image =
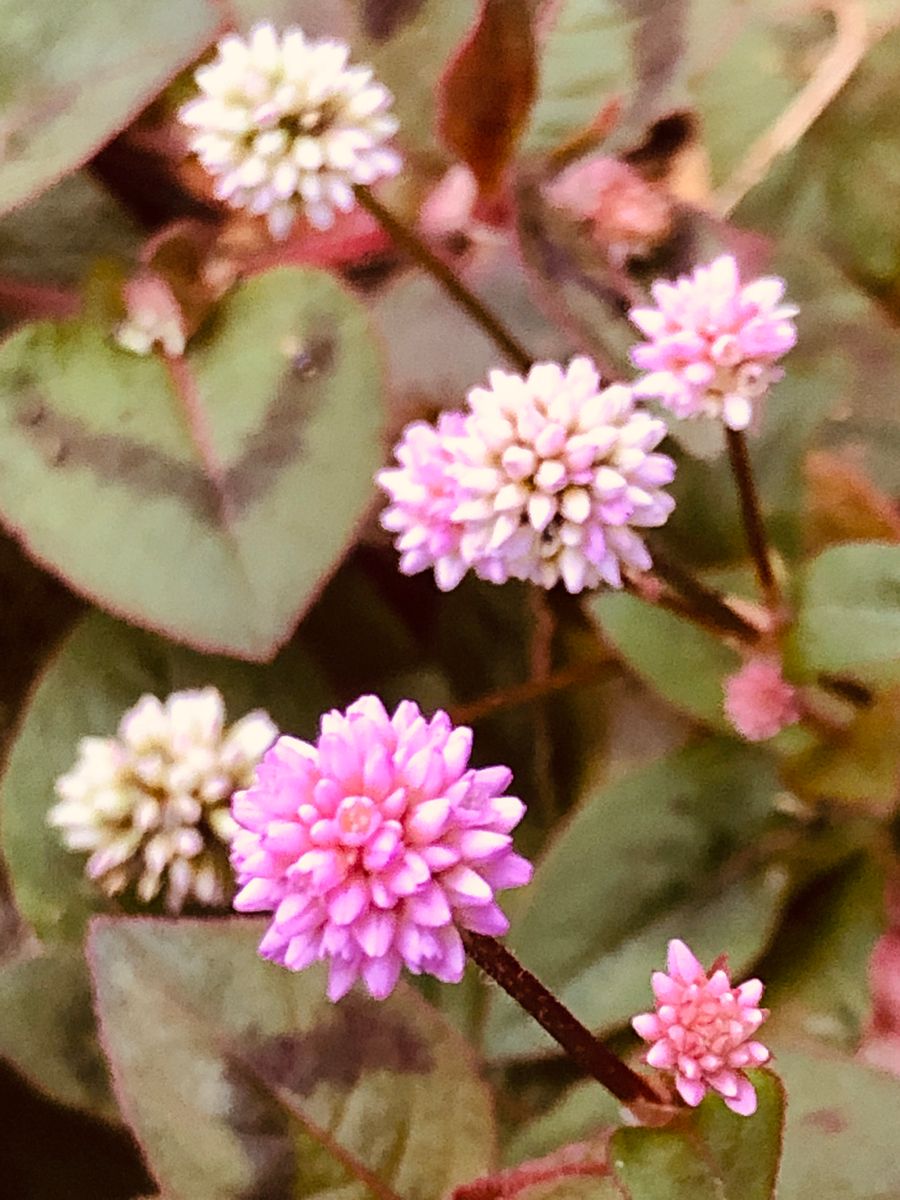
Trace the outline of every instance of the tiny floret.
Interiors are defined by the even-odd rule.
[[[636,404],[631,389],[621,383],[603,389],[592,361],[579,356],[565,368],[555,363],[536,364],[525,377],[500,370],[491,371],[488,386],[470,390],[466,412],[446,415],[430,435],[417,425],[409,428],[396,452],[400,468],[382,473],[379,480],[394,502],[382,519],[387,528],[400,532],[401,569],[408,572],[434,566],[439,587],[454,587],[467,569],[496,584],[515,577],[549,589],[561,581],[571,594],[602,585],[623,587],[623,568],[644,573],[653,565],[640,530],[665,523],[675,503],[663,489],[674,478],[675,464],[667,455],[653,452],[666,433],[665,424]]]
[[[384,998],[393,990],[402,967],[452,983],[461,979],[466,962],[460,928],[493,935],[505,933],[509,923],[496,902],[496,892],[528,883],[532,866],[512,849],[511,833],[524,815],[524,803],[506,792],[512,774],[506,767],[470,768],[471,730],[453,726],[443,711],[427,719],[414,702],[404,700],[390,716],[378,698],[368,696],[322,717],[318,740],[313,744],[282,735],[264,757],[251,787],[235,795],[231,811],[239,827],[232,843],[232,860],[241,889],[233,904],[241,912],[273,912],[273,919],[259,947],[262,956],[297,971],[318,960],[330,961],[328,997],[338,1001],[360,976],[372,997]]]
[[[348,211],[354,206],[353,185],[367,185],[399,171],[402,160],[388,144],[399,126],[391,112],[392,94],[373,78],[372,68],[349,64],[349,47],[338,40],[309,40],[300,29],[290,28],[279,34],[269,22],[255,26],[246,39],[231,33],[218,42],[216,59],[196,71],[195,79],[202,95],[183,106],[178,117],[190,130],[189,147],[215,179],[215,196],[230,205],[266,217],[272,236],[285,238],[301,209],[314,227],[327,228],[333,223],[335,210]]]
[[[674,1074],[676,1090],[688,1106],[697,1107],[709,1089],[718,1093],[732,1111],[749,1117],[756,1110],[757,1100],[753,1086],[744,1071],[769,1061],[769,1050],[754,1036],[769,1013],[759,1007],[764,985],[756,978],[734,987],[721,959],[708,974],[684,942],[676,939],[669,942],[667,972],[655,972],[651,978],[657,1010],[634,1017],[631,1024],[640,1037],[652,1044],[644,1057],[649,1066]]]
[[[761,741],[770,739],[789,726],[798,722],[802,715],[797,689],[783,678],[781,665],[777,658],[757,656],[747,660],[738,672],[726,679],[724,686],[724,710],[732,726],[748,741]]]
[[[208,907],[225,905],[233,890],[227,847],[236,827],[228,809],[235,789],[246,786],[263,754],[278,734],[268,715],[256,710],[226,729],[224,699],[214,687],[173,693],[164,702],[147,694],[122,716],[116,736],[82,738],[75,767],[56,781],[57,803],[48,813],[48,822],[59,830],[69,850],[89,853],[85,872],[109,897],[130,891],[145,904],[163,893],[167,910],[178,913],[189,900]]]
[[[635,384],[636,395],[657,398],[680,419],[706,415],[719,418],[732,430],[744,430],[751,422],[755,405],[784,373],[774,364],[797,343],[796,307],[782,303],[786,283],[778,277],[763,277],[742,285],[735,258],[725,255],[672,282],[657,280],[651,289],[657,308],[634,308],[629,316],[648,340],[632,349],[632,362],[645,373]]]

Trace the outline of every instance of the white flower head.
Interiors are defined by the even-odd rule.
[[[280,35],[269,22],[255,26],[246,39],[231,33],[218,42],[216,59],[197,70],[195,78],[202,94],[181,108],[179,118],[190,130],[189,147],[215,179],[215,195],[230,205],[266,217],[273,237],[286,237],[300,209],[315,228],[328,228],[333,222],[335,210],[348,211],[354,206],[353,186],[397,174],[402,163],[398,154],[386,144],[398,130],[397,120],[389,111],[394,100],[388,89],[374,80],[372,68],[349,64],[349,46],[337,40],[309,40],[299,28],[289,28]]]
[[[578,356],[565,368],[555,363],[536,363],[525,377],[499,370],[491,371],[488,388],[473,388],[469,394],[464,436],[455,440],[452,463],[446,469],[459,486],[461,499],[451,518],[461,529],[459,555],[482,576],[500,584],[509,578],[526,579],[548,589],[561,581],[571,594],[602,585],[623,587],[622,568],[645,572],[653,565],[640,531],[665,524],[675,502],[662,488],[674,479],[675,463],[666,455],[653,452],[666,434],[666,424],[636,404],[632,389],[622,383],[603,388],[593,362]]]
[[[250,784],[256,766],[279,732],[265,712],[254,711],[226,729],[223,697],[214,687],[172,693],[165,702],[146,694],[122,716],[116,736],[82,738],[75,767],[56,781],[57,804],[49,811],[48,822],[59,830],[68,849],[89,854],[85,873],[110,897],[131,889],[146,904],[163,892],[167,909],[177,913],[190,898],[202,906],[221,906],[229,899],[232,888],[227,849],[236,827],[228,809],[233,792]]]

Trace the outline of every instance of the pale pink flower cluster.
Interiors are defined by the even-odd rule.
[[[764,985],[754,978],[734,988],[724,965],[715,964],[709,977],[685,943],[674,938],[668,945],[667,973],[655,972],[651,981],[656,1000],[656,1012],[640,1014],[631,1023],[640,1037],[653,1044],[644,1056],[648,1065],[674,1073],[677,1092],[690,1107],[698,1106],[710,1088],[722,1096],[728,1108],[741,1115],[752,1115],[757,1105],[755,1090],[743,1069],[764,1064],[771,1057],[765,1045],[753,1039],[768,1013],[759,1007]]]
[[[339,1000],[361,976],[372,997],[384,998],[393,990],[402,966],[453,983],[461,978],[466,960],[459,928],[502,935],[509,925],[495,898],[499,890],[523,885],[531,879],[532,865],[513,851],[511,833],[526,811],[522,800],[506,794],[512,773],[505,767],[470,768],[471,730],[453,726],[443,711],[426,720],[415,703],[404,700],[390,716],[379,699],[367,695],[342,712],[325,714],[316,744],[282,736],[263,758],[252,786],[233,797],[232,813],[239,827],[231,845],[232,860],[241,888],[234,906],[244,912],[273,911],[274,917],[259,949],[264,956],[297,971],[317,960],[330,960],[329,998]]]
[[[465,413],[445,414],[434,430],[418,422],[407,428],[395,453],[399,466],[379,473],[378,480],[393,501],[381,518],[384,526],[396,534],[403,572],[410,573],[433,567],[440,588],[453,588],[468,569],[495,583],[522,578],[549,589],[561,580],[571,594],[603,584],[622,587],[622,570],[647,571],[652,564],[640,530],[664,524],[675,504],[663,489],[674,477],[675,465],[667,455],[653,452],[666,434],[665,424],[636,404],[631,388],[621,384],[603,388],[593,362],[578,356],[566,368],[554,363],[536,364],[525,377],[499,370],[490,372],[489,386],[472,388]]]
[[[724,710],[733,727],[748,741],[761,741],[770,739],[787,727],[798,722],[802,715],[797,689],[784,679],[781,665],[777,658],[766,656],[756,656],[747,660],[739,671],[724,681]]]
[[[634,308],[629,317],[649,340],[632,349],[632,361],[645,373],[635,384],[636,395],[657,398],[680,419],[705,415],[720,417],[729,428],[740,431],[750,425],[755,405],[783,372],[773,364],[796,344],[795,307],[782,303],[785,285],[779,277],[762,277],[742,286],[735,258],[725,255],[672,282],[657,280],[651,289],[657,308]]]
[[[189,147],[215,180],[214,195],[232,207],[265,216],[273,237],[284,238],[301,210],[315,228],[329,228],[337,211],[348,211],[355,205],[354,186],[399,173],[402,159],[388,144],[399,126],[390,111],[394,100],[387,88],[374,80],[372,68],[349,64],[349,46],[333,39],[309,40],[298,27],[279,32],[269,22],[255,26],[246,39],[232,32],[219,41],[215,60],[199,68],[194,76],[201,94],[180,108],[179,119],[190,130]]]

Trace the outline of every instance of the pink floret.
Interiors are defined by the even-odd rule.
[[[709,1088],[720,1094],[729,1108],[740,1115],[751,1116],[757,1105],[755,1090],[743,1070],[766,1063],[770,1056],[768,1049],[754,1037],[769,1013],[759,1007],[764,985],[756,978],[734,988],[726,969],[717,965],[709,976],[684,942],[674,939],[669,943],[667,973],[655,972],[651,981],[656,1000],[656,1012],[637,1015],[631,1024],[641,1038],[652,1043],[644,1058],[650,1066],[674,1074],[676,1090],[688,1106],[699,1106]]]
[[[361,976],[372,997],[384,998],[393,990],[402,967],[457,983],[465,970],[460,928],[491,935],[505,934],[509,923],[496,901],[496,892],[528,883],[532,865],[513,851],[511,834],[526,810],[521,800],[505,793],[512,774],[506,767],[470,768],[471,730],[453,726],[443,711],[426,720],[415,703],[404,700],[390,716],[378,698],[367,695],[342,712],[325,714],[316,744],[282,736],[261,761],[253,786],[235,795],[232,810],[240,829],[232,841],[232,860],[241,889],[234,902],[240,912],[274,912],[260,949],[263,956],[297,971],[317,960],[330,960],[329,998],[339,1000]]]

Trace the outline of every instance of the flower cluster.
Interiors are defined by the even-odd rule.
[[[762,277],[742,286],[734,257],[723,256],[670,283],[659,279],[651,289],[657,308],[633,308],[629,317],[649,340],[633,349],[632,361],[646,373],[635,385],[636,395],[657,398],[680,419],[706,415],[720,417],[729,428],[740,431],[751,423],[754,404],[783,373],[773,364],[796,344],[795,307],[783,304],[784,281],[776,277]]]
[[[656,1000],[656,1012],[637,1015],[631,1022],[638,1035],[652,1044],[645,1057],[649,1066],[674,1073],[677,1092],[692,1107],[699,1105],[709,1088],[721,1095],[729,1108],[740,1115],[751,1115],[756,1109],[756,1094],[743,1069],[766,1063],[770,1056],[766,1047],[753,1038],[768,1014],[759,1005],[764,985],[754,978],[734,988],[723,964],[715,964],[709,976],[684,942],[676,939],[669,942],[667,972],[654,972],[652,985]]]
[[[408,427],[395,453],[399,466],[379,473],[378,480],[393,501],[381,518],[385,528],[396,533],[402,571],[413,573],[433,566],[439,587],[451,589],[468,569],[496,583],[523,578],[548,589],[561,580],[572,594],[603,584],[622,587],[622,568],[646,572],[652,562],[639,530],[664,524],[675,503],[662,488],[674,479],[674,461],[654,450],[667,432],[664,423],[636,405],[631,388],[621,384],[603,388],[593,362],[581,356],[564,368],[552,362],[534,365],[526,377],[498,370],[491,372],[488,386],[470,390],[466,412],[445,414],[434,429],[419,422]]]
[[[215,196],[232,206],[265,216],[274,238],[286,237],[300,209],[317,229],[331,226],[335,210],[348,211],[354,206],[353,188],[399,172],[400,156],[386,144],[398,128],[390,110],[393,100],[389,91],[374,79],[370,67],[348,65],[349,47],[336,40],[310,40],[296,27],[279,34],[270,23],[257,25],[246,40],[232,33],[218,43],[216,60],[198,69],[195,77],[202,94],[182,107],[179,118],[191,131],[188,145],[215,179]]]
[[[77,764],[55,784],[59,801],[47,816],[72,851],[89,852],[86,873],[110,897],[133,888],[139,900],[149,902],[163,891],[167,909],[177,913],[190,898],[204,906],[220,906],[228,900],[232,887],[226,847],[236,827],[228,809],[233,791],[248,784],[262,755],[278,734],[267,714],[253,711],[226,730],[223,698],[214,687],[174,693],[164,702],[147,694],[123,715],[115,737],[87,737],[80,742]]]
[[[506,793],[512,773],[503,767],[470,768],[471,730],[453,726],[443,711],[426,720],[415,703],[404,700],[390,716],[378,698],[367,695],[342,712],[325,714],[315,745],[283,735],[265,755],[252,786],[234,796],[232,811],[239,828],[232,843],[232,860],[241,888],[233,904],[243,912],[273,911],[273,920],[259,948],[264,956],[297,971],[317,960],[330,960],[329,997],[339,1000],[361,976],[372,997],[384,998],[393,990],[402,966],[452,983],[462,978],[465,956],[459,928],[487,934],[505,933],[508,923],[495,898],[497,891],[528,883],[532,866],[513,851],[511,833],[525,812],[524,803]]]

